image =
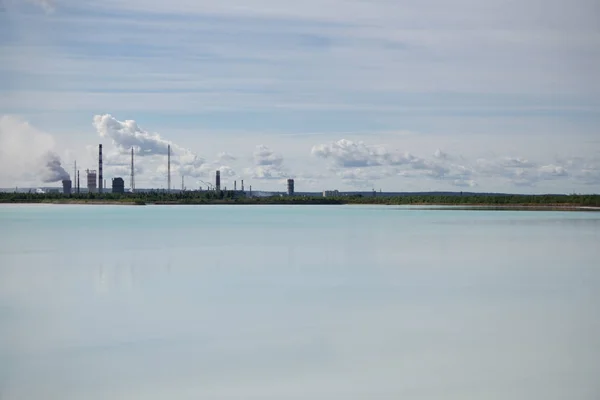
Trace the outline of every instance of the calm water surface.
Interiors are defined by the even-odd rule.
[[[528,399],[600,399],[600,213],[427,210],[363,206],[82,206],[0,205],[0,399]]]

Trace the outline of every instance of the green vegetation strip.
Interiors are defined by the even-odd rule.
[[[463,195],[458,194],[448,195],[423,195],[401,194],[394,196],[378,196],[344,195],[336,197],[306,196],[286,196],[276,195],[268,197],[245,197],[242,192],[224,191],[219,193],[213,192],[193,192],[169,193],[162,191],[152,191],[154,192],[117,194],[108,193],[104,194],[76,194],[66,195],[58,193],[0,193],[0,203],[42,203],[65,204],[114,204],[133,205],[156,204],[312,204],[353,204],[408,205],[438,205],[491,207],[502,208],[534,208],[557,209],[585,207],[600,207],[600,195],[496,195],[479,195],[475,194]]]

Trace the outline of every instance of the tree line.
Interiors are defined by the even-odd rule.
[[[582,195],[578,194],[564,195],[535,195],[501,194],[496,195],[484,194],[424,194],[377,195],[373,196],[357,195],[341,195],[334,197],[308,196],[300,195],[296,196],[276,195],[265,197],[247,197],[244,193],[237,191],[188,191],[180,192],[151,191],[145,192],[119,194],[113,193],[86,193],[65,195],[61,193],[0,193],[0,203],[47,203],[108,202],[134,204],[237,204],[371,204],[394,205],[476,205],[499,206],[591,206],[600,207],[600,195]]]

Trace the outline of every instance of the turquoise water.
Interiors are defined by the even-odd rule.
[[[599,399],[600,390],[600,213],[428,210],[367,206],[112,206],[0,205],[0,399],[513,399]]]

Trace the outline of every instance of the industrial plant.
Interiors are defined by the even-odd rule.
[[[84,193],[95,194],[111,193],[116,194],[122,194],[140,192],[148,192],[165,189],[142,189],[136,188],[135,165],[135,149],[131,147],[130,175],[129,189],[125,188],[125,181],[122,177],[116,176],[109,179],[112,188],[108,187],[103,171],[103,144],[98,144],[98,161],[97,168],[88,168],[84,170],[85,176],[85,188],[80,187],[80,171],[75,160],[73,171],[73,180],[60,164],[60,158],[54,154],[46,160],[49,177],[44,178],[44,182],[62,182],[62,194],[67,195]],[[233,190],[222,187],[221,170],[216,170],[214,174],[214,183],[199,181],[207,186],[205,191],[202,186],[195,189],[199,192],[209,191],[221,194],[227,192],[229,196],[251,196],[255,195],[262,196],[269,195],[269,192],[252,192],[252,186],[249,186],[249,192],[245,190],[244,180],[240,180],[240,185],[238,189],[237,180],[233,180]],[[184,182],[184,175],[181,176],[181,189],[173,189],[171,177],[171,146],[167,145],[167,186],[166,191],[170,193],[187,191]],[[287,179],[286,192],[288,196],[295,196],[294,179]],[[61,189],[51,187],[36,188],[36,193],[55,193]]]

